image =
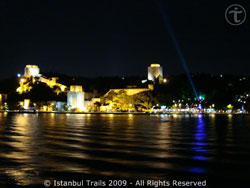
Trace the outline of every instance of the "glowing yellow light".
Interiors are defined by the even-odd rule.
[[[209,115],[213,118],[215,118],[215,114],[211,114]]]
[[[164,83],[167,83],[167,79],[165,77],[163,80]]]
[[[62,91],[65,91],[66,87],[67,86],[61,85],[60,88]]]
[[[26,65],[27,68],[38,68],[38,66],[36,65]]]
[[[82,86],[81,86],[74,85],[70,86],[70,91],[73,92],[82,92]]]
[[[160,64],[151,64],[150,67],[160,67]]]
[[[44,105],[43,107],[43,111],[47,111],[47,106]]]
[[[154,85],[152,84],[148,84],[148,89],[150,90],[154,90]]]
[[[80,111],[86,111],[86,107],[80,107]]]
[[[173,114],[173,118],[177,118],[179,116],[177,114]]]
[[[20,101],[19,104],[22,108],[24,104],[24,102],[22,101]]]

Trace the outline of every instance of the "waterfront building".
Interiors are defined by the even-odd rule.
[[[162,82],[163,76],[163,70],[162,66],[159,65],[161,64],[151,64],[148,68],[148,80],[155,82],[157,78],[158,80],[159,78],[159,82]]]
[[[99,98],[91,98],[93,99],[88,99],[87,101],[86,98],[84,103],[86,110],[91,111],[99,111],[99,110],[101,103],[101,99]]]
[[[82,111],[85,110],[84,101],[84,93],[82,89],[82,86],[75,85],[71,85],[73,86],[70,86],[70,90],[67,95],[67,105],[68,105],[70,109],[74,109]]]
[[[30,99],[24,99],[23,106],[24,109],[27,110],[29,109],[30,103]]]
[[[141,96],[141,99],[145,100],[149,100],[151,99],[147,98],[148,96],[154,88],[153,89],[153,84],[149,84],[148,87],[149,88],[138,88],[131,86],[129,88],[115,89],[110,89],[101,99],[101,104],[100,110],[104,112],[121,111],[135,111],[135,108],[138,108],[134,106],[136,100],[138,103],[144,103],[140,99],[140,102],[138,102],[138,100]],[[136,95],[140,93],[145,93],[141,95]]]
[[[131,96],[142,92],[149,91],[153,90],[154,88],[152,84],[148,84],[148,88],[132,88],[116,89],[111,89],[103,96],[107,96],[110,92],[118,93],[122,91],[125,91],[128,96]]]
[[[66,102],[57,101],[56,104],[56,111],[65,111],[65,108]]]

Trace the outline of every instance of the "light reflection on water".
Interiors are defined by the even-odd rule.
[[[205,128],[206,125],[201,114],[199,114],[197,118],[197,122],[195,130],[194,138],[195,142],[191,143],[196,146],[190,149],[192,150],[197,154],[193,156],[192,159],[205,161],[208,160],[208,157],[203,156],[205,155],[207,151],[208,150],[203,147],[207,145],[206,140],[206,136],[207,134]],[[192,172],[201,173],[205,173],[205,169],[200,167],[190,167],[189,171]],[[198,144],[199,147],[197,147]]]
[[[0,113],[0,186],[10,183],[18,185],[33,185],[40,184],[46,179],[53,179],[71,177],[77,178],[88,177],[99,177],[134,179],[167,178],[188,177],[191,173],[193,178],[209,178],[213,181],[220,179],[243,181],[249,171],[250,164],[248,160],[250,156],[249,135],[249,116],[204,116],[200,114],[196,116],[190,115],[122,115],[104,114],[96,115],[90,114],[6,114]],[[235,173],[235,167],[241,170]]]

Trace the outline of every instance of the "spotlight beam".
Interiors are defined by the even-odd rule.
[[[185,58],[184,57],[180,47],[176,38],[173,30],[169,22],[168,16],[164,10],[163,5],[161,0],[156,0],[156,2],[160,10],[161,14],[163,18],[164,24],[168,31],[175,47],[182,64],[187,75],[189,81],[191,85],[195,95],[198,101],[198,96],[196,91],[195,86],[192,80],[189,69],[188,69]]]

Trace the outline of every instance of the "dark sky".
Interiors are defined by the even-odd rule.
[[[165,74],[178,74],[184,71],[168,32],[164,24],[163,19],[155,0],[93,0],[89,1],[83,0],[30,0],[0,0],[0,20],[1,24],[0,31],[0,79],[8,77],[17,73],[23,73],[25,64],[37,64],[43,72],[54,71],[71,75],[90,76],[111,76],[146,75],[147,67],[151,62],[158,61],[163,65]],[[218,73],[249,74],[250,66],[250,16],[249,2],[245,1],[211,0],[163,0],[163,4],[190,71],[195,73],[199,72]],[[240,3],[247,11],[247,20],[240,26],[232,26],[227,23],[224,16],[226,8],[233,3]]]

